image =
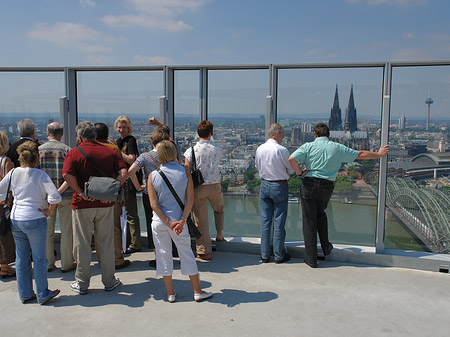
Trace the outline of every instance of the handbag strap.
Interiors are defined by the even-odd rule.
[[[181,209],[184,210],[184,205],[180,199],[178,195],[174,189],[172,185],[165,174],[164,173],[159,167],[157,170],[157,171],[161,176],[178,203]]]
[[[86,160],[103,176],[106,177],[108,176],[99,168],[95,164],[92,160],[85,152],[80,146],[77,146],[77,148]]]
[[[156,162],[156,161],[150,151],[148,153],[152,160],[155,165],[156,168],[159,169],[159,166]]]
[[[13,172],[14,172],[15,168],[14,167],[11,171],[11,173],[8,185],[6,194],[5,198],[4,205],[7,206],[7,203],[9,196],[11,184]]]
[[[192,171],[196,171],[197,169],[195,154],[194,147],[193,145],[191,148],[192,164],[193,168],[192,166]]]

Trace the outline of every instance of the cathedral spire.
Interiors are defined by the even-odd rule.
[[[342,130],[341,110],[339,105],[338,86],[336,83],[335,95],[332,109],[331,109],[329,121],[329,130],[337,131]]]
[[[347,109],[346,110],[344,126],[344,130],[347,131],[357,131],[357,121],[356,110],[354,102],[353,87],[353,83],[351,86],[351,90]]]

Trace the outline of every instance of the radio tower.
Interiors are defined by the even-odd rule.
[[[427,123],[426,130],[429,130],[430,111],[430,105],[434,103],[434,102],[431,97],[431,91],[429,88],[429,93],[428,97],[425,102],[426,103],[428,107],[427,108]]]

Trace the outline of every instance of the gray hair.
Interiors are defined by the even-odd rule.
[[[35,124],[31,119],[27,118],[26,119],[19,121],[17,125],[17,129],[20,137],[31,137],[35,128]]]
[[[57,137],[63,134],[63,125],[57,122],[53,122],[47,125],[47,131],[49,135],[53,137]]]
[[[95,141],[96,139],[96,134],[95,127],[91,122],[87,121],[83,121],[78,124],[75,129],[77,136],[81,138],[84,141]]]
[[[282,132],[283,130],[283,128],[281,124],[277,123],[272,123],[274,124],[271,124],[268,130],[268,136],[269,138],[273,138],[274,135],[278,132]]]

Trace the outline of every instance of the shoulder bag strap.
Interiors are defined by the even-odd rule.
[[[156,161],[152,155],[151,152],[148,152],[149,155],[154,163],[156,168],[159,169],[159,166],[156,162]]]
[[[194,147],[193,145],[191,148],[192,152],[191,150],[192,154],[192,171],[196,171],[197,169],[195,154]]]
[[[180,199],[178,195],[170,182],[167,177],[161,169],[158,169],[157,171],[161,176],[178,203],[181,209],[184,210],[184,205]]]
[[[8,201],[10,190],[12,178],[13,173],[15,169],[14,167],[11,171],[11,173],[8,185],[6,194],[4,204],[6,206]]]
[[[83,156],[98,172],[103,176],[107,177],[102,170],[98,168],[92,160],[85,152],[80,146],[77,146],[77,148]]]

